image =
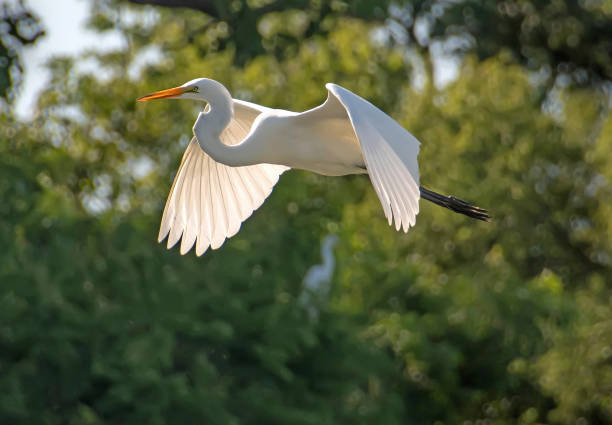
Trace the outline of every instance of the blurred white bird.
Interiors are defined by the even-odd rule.
[[[394,222],[397,230],[401,228],[406,232],[415,223],[420,197],[439,205],[480,220],[488,220],[487,211],[451,196],[447,197],[420,187],[417,158],[420,142],[390,117],[366,100],[335,84],[327,83],[328,97],[322,105],[301,113],[269,108],[232,98],[227,89],[217,81],[199,77],[178,87],[140,97],[139,101],[167,98],[200,100],[209,103],[197,119],[193,128],[194,135],[183,157],[164,210],[159,235],[159,242],[168,236],[168,249],[182,239],[180,252],[185,255],[195,244],[197,256],[201,255],[209,248],[218,249],[226,239],[237,233],[242,222],[263,203],[282,173],[290,168],[303,169],[326,175],[368,174],[390,225]]]
[[[329,286],[325,284],[332,279],[335,264],[335,260],[333,252],[334,247],[338,241],[338,236],[329,233],[323,240],[321,244],[321,248],[322,264],[313,265],[308,271],[304,278],[303,282],[305,289],[325,295],[329,292]]]
[[[303,289],[299,297],[299,302],[308,312],[311,319],[316,319],[318,316],[318,312],[321,305],[327,302],[330,290],[330,285],[334,270],[335,264],[335,259],[333,249],[339,239],[335,234],[328,234],[323,240],[321,244],[321,251],[322,263],[314,265],[307,272],[303,280]]]

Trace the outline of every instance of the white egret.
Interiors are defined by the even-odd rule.
[[[308,270],[303,280],[304,288],[308,291],[313,292],[317,292],[324,296],[328,295],[329,289],[329,283],[331,280],[333,275],[335,264],[335,260],[333,250],[339,239],[335,234],[328,234],[323,240],[321,244],[321,251],[322,263],[314,265]]]
[[[438,205],[480,220],[489,219],[486,211],[454,197],[441,195],[419,186],[418,155],[420,142],[390,117],[366,100],[335,84],[327,84],[328,98],[322,105],[301,113],[269,108],[233,98],[221,83],[207,78],[197,78],[177,87],[141,97],[139,101],[167,98],[200,100],[208,104],[199,115],[193,127],[194,136],[186,150],[175,178],[164,210],[159,235],[160,242],[168,236],[168,248],[172,247],[182,238],[180,252],[185,255],[195,244],[198,257],[207,250],[219,248],[226,239],[237,233],[242,222],[263,203],[282,173],[292,167],[331,176],[354,174],[368,174],[380,201],[389,224],[395,223],[396,230],[405,230],[414,225],[421,197]]]
[[[303,280],[303,289],[297,301],[308,311],[310,318],[314,320],[318,317],[318,311],[322,304],[326,303],[330,292],[332,279],[335,266],[335,259],[333,249],[339,239],[335,234],[328,234],[323,240],[321,244],[321,251],[322,263],[314,265],[308,270]]]

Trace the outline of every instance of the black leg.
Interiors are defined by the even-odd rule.
[[[427,189],[421,186],[420,189],[420,193],[422,198],[435,204],[449,209],[458,213],[463,214],[472,218],[484,221],[489,221],[490,217],[487,210],[481,208],[455,197],[442,195]]]

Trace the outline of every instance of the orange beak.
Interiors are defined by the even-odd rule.
[[[146,95],[137,99],[137,101],[142,101],[142,102],[156,99],[171,98],[177,97],[191,90],[186,87],[177,87],[174,88],[163,90]]]

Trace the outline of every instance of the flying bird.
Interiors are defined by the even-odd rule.
[[[394,223],[396,229],[406,231],[415,224],[420,198],[476,219],[487,221],[489,217],[487,211],[455,197],[442,195],[420,186],[417,158],[420,144],[416,138],[390,117],[368,101],[337,84],[327,83],[328,98],[322,105],[301,113],[271,108],[233,98],[222,84],[212,79],[197,78],[178,87],[160,91],[141,97],[139,101],[158,99],[191,99],[207,102],[206,107],[199,114],[193,128],[194,135],[184,154],[164,209],[158,239],[160,243],[167,237],[167,245],[170,249],[181,239],[180,253],[185,255],[194,245],[198,257],[209,248],[218,249],[227,238],[236,234],[242,224],[266,199],[282,173],[292,168],[302,169],[329,176],[368,174],[390,225]]]

